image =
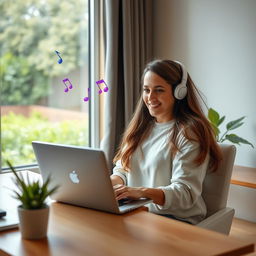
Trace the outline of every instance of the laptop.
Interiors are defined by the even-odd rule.
[[[149,199],[131,200],[125,200],[121,203],[116,200],[115,197],[114,192],[106,162],[105,156],[103,150],[76,146],[57,144],[38,141],[33,141],[32,144],[33,148],[39,167],[44,182],[50,174],[52,178],[51,181],[52,186],[60,185],[59,189],[51,197],[51,199],[61,202],[78,206],[85,207],[117,214],[122,214],[128,212],[151,202],[153,201]]]
[[[0,209],[0,213],[2,213],[0,217],[0,231],[2,231],[10,229],[17,228],[19,223],[17,211],[16,206],[15,209],[6,211],[7,210]]]

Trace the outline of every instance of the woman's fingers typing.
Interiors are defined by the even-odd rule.
[[[119,184],[118,184],[113,187],[114,189],[115,195],[117,200],[119,200],[123,198],[127,197],[127,196],[123,194],[127,191],[125,190],[126,186]]]
[[[125,198],[138,199],[142,197],[142,194],[140,188],[138,188],[128,187],[124,185],[118,184],[113,187],[114,189],[115,195],[117,200],[119,200]]]

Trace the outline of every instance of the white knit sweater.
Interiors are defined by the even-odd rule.
[[[165,202],[163,206],[152,203],[148,205],[150,211],[159,214],[170,214],[181,220],[186,220],[194,224],[200,222],[206,216],[206,207],[201,195],[202,189],[202,184],[206,173],[209,160],[209,155],[200,166],[196,166],[193,161],[199,152],[199,144],[192,141],[188,141],[183,135],[179,142],[180,152],[176,153],[175,157],[172,159],[168,144],[170,132],[174,124],[173,120],[165,123],[155,123],[153,128],[148,138],[139,146],[131,157],[130,168],[129,172],[124,171],[121,165],[121,161],[117,162],[113,170],[113,174],[117,175],[123,179],[125,185],[133,187],[138,187],[161,188],[165,195]]]

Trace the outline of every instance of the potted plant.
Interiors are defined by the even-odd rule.
[[[19,191],[14,191],[15,195],[14,197],[20,201],[21,205],[18,206],[19,226],[21,232],[22,238],[27,239],[40,239],[46,236],[47,232],[49,212],[49,206],[46,202],[47,197],[52,194],[57,190],[59,186],[56,186],[50,189],[49,190],[49,186],[51,179],[49,176],[43,184],[39,180],[31,182],[28,176],[26,183],[23,176],[18,174],[9,161],[7,159],[7,163],[15,176],[14,181]]]
[[[254,148],[253,144],[246,140],[231,132],[232,131],[237,128],[243,125],[244,123],[242,122],[245,117],[245,116],[242,117],[238,119],[231,121],[226,124],[226,130],[221,136],[219,127],[223,122],[225,120],[225,116],[220,117],[219,113],[215,110],[209,107],[208,112],[208,118],[214,130],[216,138],[217,141],[221,143],[225,141],[226,140],[231,142],[231,143],[240,145],[240,143],[244,144],[248,144]]]

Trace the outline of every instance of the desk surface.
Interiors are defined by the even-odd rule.
[[[141,209],[122,215],[117,215],[84,208],[58,203],[51,203],[48,233],[47,238],[35,241],[21,239],[20,233],[18,229],[6,231],[0,233],[0,255],[50,255],[94,255],[105,256],[155,255],[159,256],[164,255],[176,255],[183,256],[194,255],[230,255],[234,256],[253,252],[254,244],[242,241],[214,232],[206,230],[184,223],[153,214]],[[0,194],[2,194],[4,189],[0,186]],[[0,174],[0,179],[3,179],[4,174]]]

